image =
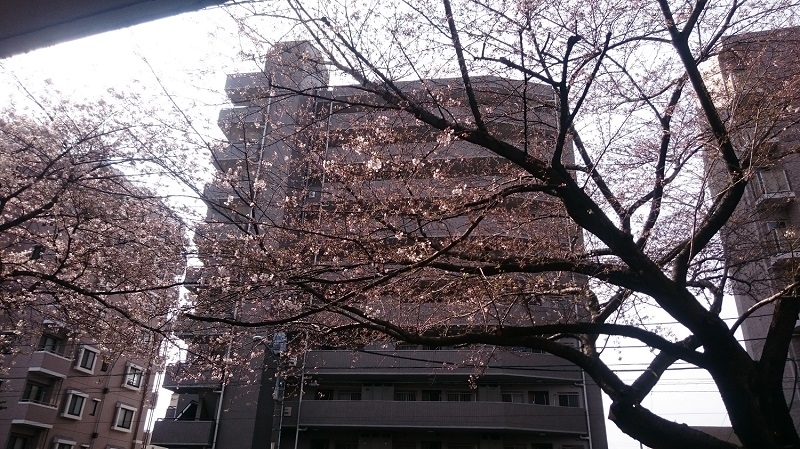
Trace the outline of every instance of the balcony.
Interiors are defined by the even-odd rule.
[[[32,353],[29,363],[29,371],[33,371],[60,378],[66,378],[73,363],[72,359],[47,351],[37,351]]]
[[[228,97],[232,102],[237,103],[245,102],[268,97],[270,89],[268,77],[262,72],[257,72],[253,73],[249,73],[231,74],[227,75],[225,87],[225,91]]]
[[[177,363],[166,367],[163,384],[163,387],[177,393],[188,393],[197,392],[201,390],[216,390],[220,388],[222,380],[221,372],[206,366],[200,366],[187,363]]]
[[[213,157],[213,162],[216,168],[221,171],[225,171],[233,167],[247,156],[250,156],[257,163],[259,149],[260,145],[256,143],[247,144],[241,143],[232,144],[212,149]]]
[[[236,108],[222,109],[219,114],[218,125],[231,142],[238,142],[246,140],[257,141],[261,139],[265,122],[264,115],[264,108],[260,107],[238,107]]]
[[[52,427],[52,423],[56,420],[58,413],[58,408],[53,405],[45,404],[34,402],[18,402],[17,404],[8,404],[8,409],[5,414],[13,418],[13,424],[21,424],[47,428]]]
[[[151,444],[158,446],[210,446],[213,439],[214,421],[163,420],[159,420],[154,423],[151,439]]]
[[[517,431],[542,433],[581,434],[587,433],[585,409],[581,408],[495,402],[450,402],[356,401],[319,400],[303,402],[299,419],[301,427],[375,428],[436,429],[478,429],[488,431]],[[294,427],[298,425],[297,413],[284,417],[283,427]],[[297,411],[298,401],[286,401],[283,406]]]
[[[572,382],[581,380],[580,370],[574,365],[555,356],[539,353],[518,353],[506,350],[488,351],[484,354],[478,351],[460,350],[391,350],[354,352],[343,350],[331,350],[329,351],[313,351],[308,354],[306,365],[309,372],[322,377],[340,376],[345,377],[357,376],[361,379],[381,379],[403,377],[404,381],[413,378],[427,378],[431,376],[467,376],[475,374],[477,368],[482,370],[481,378],[487,382],[500,378],[507,379],[512,378],[537,379]]]

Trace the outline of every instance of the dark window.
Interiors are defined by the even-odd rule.
[[[421,444],[421,449],[441,449],[441,442],[437,441],[422,441]]]
[[[63,412],[67,415],[80,418],[82,414],[83,409],[85,402],[85,397],[71,392],[68,396],[66,410]]]
[[[45,351],[57,354],[61,354],[63,346],[62,344],[64,342],[60,339],[54,336],[46,334],[43,334],[39,342],[38,349],[40,351]]]
[[[87,347],[83,347],[80,352],[78,366],[79,368],[90,371],[93,371],[97,356],[97,352]]]
[[[72,449],[73,447],[72,445],[67,443],[60,442],[56,444],[56,449]]]
[[[361,400],[361,393],[360,391],[354,392],[349,392],[345,391],[343,392],[339,392],[337,396],[338,401],[339,400]]]
[[[315,440],[311,440],[310,449],[328,449],[328,440],[321,440],[317,439]]]
[[[545,405],[549,405],[549,393],[546,391],[529,391],[529,402],[532,404]]]
[[[395,391],[394,396],[394,400],[397,401],[416,401],[416,392],[410,391],[412,392],[406,391]]]
[[[447,392],[446,397],[447,401],[456,402],[468,402],[473,400],[473,394],[469,392]]]
[[[524,394],[523,392],[507,392],[501,394],[502,402],[515,403],[525,403]]]
[[[91,404],[90,407],[89,411],[89,415],[93,416],[97,413],[100,400],[94,399]]]
[[[579,407],[578,393],[558,393],[558,405],[564,407]]]
[[[12,434],[9,439],[7,449],[28,449],[28,437],[20,435],[16,435]]]
[[[49,386],[44,384],[33,381],[28,381],[25,388],[22,399],[22,402],[46,403],[49,399]]]
[[[334,444],[335,449],[358,449],[358,442],[356,441],[338,441]]]
[[[114,427],[120,429],[130,430],[132,426],[132,422],[135,410],[130,408],[124,407],[119,407],[117,412],[117,416]]]
[[[421,397],[422,401],[441,401],[442,399],[442,394],[440,390],[424,390],[422,391],[422,395]]]
[[[534,443],[531,445],[531,449],[553,449],[553,444],[551,443]]]

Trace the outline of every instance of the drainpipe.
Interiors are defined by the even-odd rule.
[[[589,409],[586,381],[585,371],[581,369],[582,385],[583,396],[588,436],[587,439],[589,447],[588,449],[592,449],[592,436]]]
[[[298,444],[300,428],[300,421],[304,391],[305,371],[306,359],[308,350],[306,349],[304,352],[302,365],[301,370],[300,392],[299,396],[297,412],[297,419],[294,444],[294,449],[298,449]]]
[[[217,409],[215,415],[214,431],[211,449],[216,449],[221,413],[222,413],[223,401],[226,387],[227,377],[227,368],[225,368],[223,372],[219,398],[218,399]],[[232,348],[232,344],[233,336],[232,334],[227,345],[225,357],[222,363],[226,363],[230,359],[230,355]],[[237,320],[239,304],[237,304],[234,309],[233,318]]]

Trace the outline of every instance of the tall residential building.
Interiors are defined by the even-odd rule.
[[[796,278],[800,260],[800,208],[796,200],[796,190],[800,185],[800,127],[797,120],[800,100],[800,28],[788,28],[737,35],[725,39],[719,58],[721,80],[718,93],[722,104],[726,105],[726,118],[733,132],[733,139],[743,158],[751,158],[750,181],[744,198],[723,234],[726,262],[730,268],[731,284],[739,314],[744,313],[758,302],[777,294]],[[741,325],[747,351],[756,360],[760,358],[774,309],[772,305],[766,305],[749,316]],[[800,427],[800,372],[797,367],[800,354],[800,328],[796,328],[784,375],[784,390],[796,426]],[[711,175],[718,176],[723,170],[710,166]],[[717,179],[712,185],[712,190],[719,190],[723,184]]]
[[[153,373],[159,369],[155,364],[158,354],[158,343],[143,332],[140,341],[128,342],[142,348],[153,347],[153,359],[131,359],[117,353],[104,351],[91,340],[78,336],[68,326],[36,317],[32,312],[25,318],[41,324],[39,333],[23,334],[8,340],[9,345],[0,357],[2,370],[0,390],[0,444],[9,449],[136,449],[145,447],[147,438],[145,431],[147,415],[152,405]]]
[[[152,444],[170,448],[379,449],[603,449],[607,448],[600,389],[578,367],[549,354],[519,348],[481,347],[428,347],[369,336],[358,345],[320,344],[308,351],[292,348],[291,336],[262,329],[256,338],[218,334],[213,328],[200,326],[185,333],[191,354],[187,361],[168,367],[164,387],[174,392],[168,415],[154,424]],[[471,224],[462,215],[427,221],[420,217],[440,198],[446,199],[434,207],[447,208],[447,198],[494,189],[514,168],[508,162],[476,146],[428,129],[409,117],[380,106],[380,99],[355,87],[328,87],[328,75],[316,50],[307,42],[287,42],[272,50],[263,73],[229,75],[225,89],[235,107],[221,111],[220,124],[231,144],[213,153],[214,163],[227,187],[209,187],[209,229],[217,229],[217,240],[225,240],[224,229],[251,232],[256,225],[278,234],[289,228],[319,234],[372,235],[383,249],[420,232],[430,241],[447,240]],[[549,138],[553,121],[550,92],[542,87],[497,77],[477,77],[473,82],[491,130],[526,142]],[[581,242],[578,230],[565,230],[558,207],[532,195],[529,204],[489,219],[475,230],[485,251],[499,254],[516,245],[527,251],[565,251]],[[461,310],[462,286],[431,278],[419,282],[430,287],[398,298],[386,289],[375,302],[393,310],[395,320],[439,331],[444,313],[461,313],[445,326],[481,325],[494,312]],[[287,246],[311,266],[351,262],[364,250],[333,240],[325,249],[305,247],[291,240],[299,232],[287,232],[274,238],[276,247]],[[469,114],[467,107],[457,105],[459,80],[437,79],[399,84],[405,95],[433,95],[448,107],[442,114]],[[202,311],[237,317],[269,313],[269,300],[258,302],[260,291],[238,299],[238,307],[230,311],[230,302],[198,304]],[[217,369],[193,362],[203,353],[200,347],[228,339],[216,352],[224,361],[250,346],[250,363],[234,368]],[[524,311],[511,306],[505,319],[516,322],[553,313],[559,298],[543,298]],[[224,262],[208,256],[198,243],[205,270],[229,271]],[[380,208],[386,229],[374,232],[365,218]],[[393,213],[404,205],[418,204],[419,218]],[[570,301],[562,301],[560,316],[578,313]],[[511,288],[523,288],[531,278],[507,279]],[[262,186],[258,198],[251,197],[255,185]],[[527,109],[529,99],[544,107]],[[209,296],[231,294],[220,288]],[[212,283],[199,283],[206,289],[219,288]],[[295,298],[275,296],[274,300],[291,301]]]

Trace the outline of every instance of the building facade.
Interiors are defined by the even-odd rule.
[[[519,348],[479,347],[429,347],[367,336],[360,344],[343,345],[322,341],[308,351],[293,349],[290,334],[287,351],[283,332],[271,337],[257,336],[249,365],[221,370],[186,362],[168,367],[164,388],[173,391],[173,405],[165,418],[155,423],[152,444],[171,448],[374,449],[603,449],[607,448],[600,390],[580,369],[552,355]],[[209,223],[226,223],[248,232],[260,223],[270,223],[277,230],[290,227],[320,234],[380,234],[382,247],[415,232],[434,240],[451,236],[469,224],[460,216],[414,224],[393,213],[397,197],[429,210],[435,199],[493,187],[511,167],[499,158],[462,141],[447,142],[411,119],[381,106],[376,96],[353,87],[329,88],[327,71],[313,62],[322,59],[307,42],[289,42],[272,50],[264,73],[229,75],[225,90],[236,107],[220,112],[220,125],[231,143],[213,153],[214,163],[228,183],[226,187],[209,187]],[[521,139],[546,139],[553,121],[546,107],[525,117],[518,110],[520,94],[542,99],[550,95],[546,89],[496,77],[484,77],[474,80],[481,99],[496,114],[488,125],[498,133],[525,130]],[[557,236],[553,224],[560,220],[558,213],[549,214],[541,201],[532,198],[531,215],[535,210],[539,218],[497,233],[499,222],[490,220],[475,234],[494,239],[489,250],[501,253],[505,244],[526,240],[530,250],[552,250],[580,243],[577,229]],[[399,322],[412,319],[430,329],[437,329],[437,318],[447,311],[462,319],[447,326],[467,326],[482,318],[460,309],[459,291],[442,297],[396,298],[384,292],[380,299]],[[323,252],[296,244],[297,255],[313,265],[358,257],[356,249],[333,241]],[[404,93],[441,90],[445,102],[456,96],[448,79],[399,84]],[[391,235],[370,229],[360,216],[373,215],[377,207],[383,208]],[[268,313],[269,304],[251,305],[245,298],[236,311],[217,311],[224,314]],[[187,332],[189,346],[201,344],[213,333]],[[535,229],[553,238],[547,243],[525,237]],[[257,200],[247,195],[256,182],[264,186]],[[448,114],[470,113],[454,103]],[[395,162],[380,161],[376,146]],[[228,342],[224,359],[239,350]],[[205,258],[206,270],[216,266],[214,258]],[[533,307],[534,314],[548,314],[545,307]],[[506,220],[522,220],[521,213]]]
[[[158,348],[153,339],[143,336],[141,341],[133,343],[141,347],[154,346],[153,359],[130,359],[118,353],[103,350],[92,341],[78,337],[66,327],[46,320],[41,324],[41,332],[23,335],[9,341],[8,351],[0,357],[0,365],[3,369],[0,391],[0,441],[9,449],[132,449],[145,447],[147,436],[145,432],[147,417],[153,403],[153,374]]]
[[[796,190],[800,184],[800,158],[797,153],[800,143],[800,127],[796,121],[800,98],[797,94],[800,83],[800,28],[788,28],[733,36],[726,39],[719,57],[720,79],[719,96],[732,129],[736,147],[742,151],[741,158],[749,158],[751,179],[743,200],[723,234],[726,262],[730,270],[732,290],[739,314],[743,314],[759,302],[779,293],[797,277],[800,245],[800,208],[796,200]],[[751,313],[741,326],[747,351],[756,361],[760,358],[775,308],[769,304]],[[798,366],[800,328],[796,328],[784,375],[784,390],[796,427],[800,428],[800,385]],[[720,190],[721,183],[712,181],[712,190]],[[710,166],[711,175],[722,171]]]

